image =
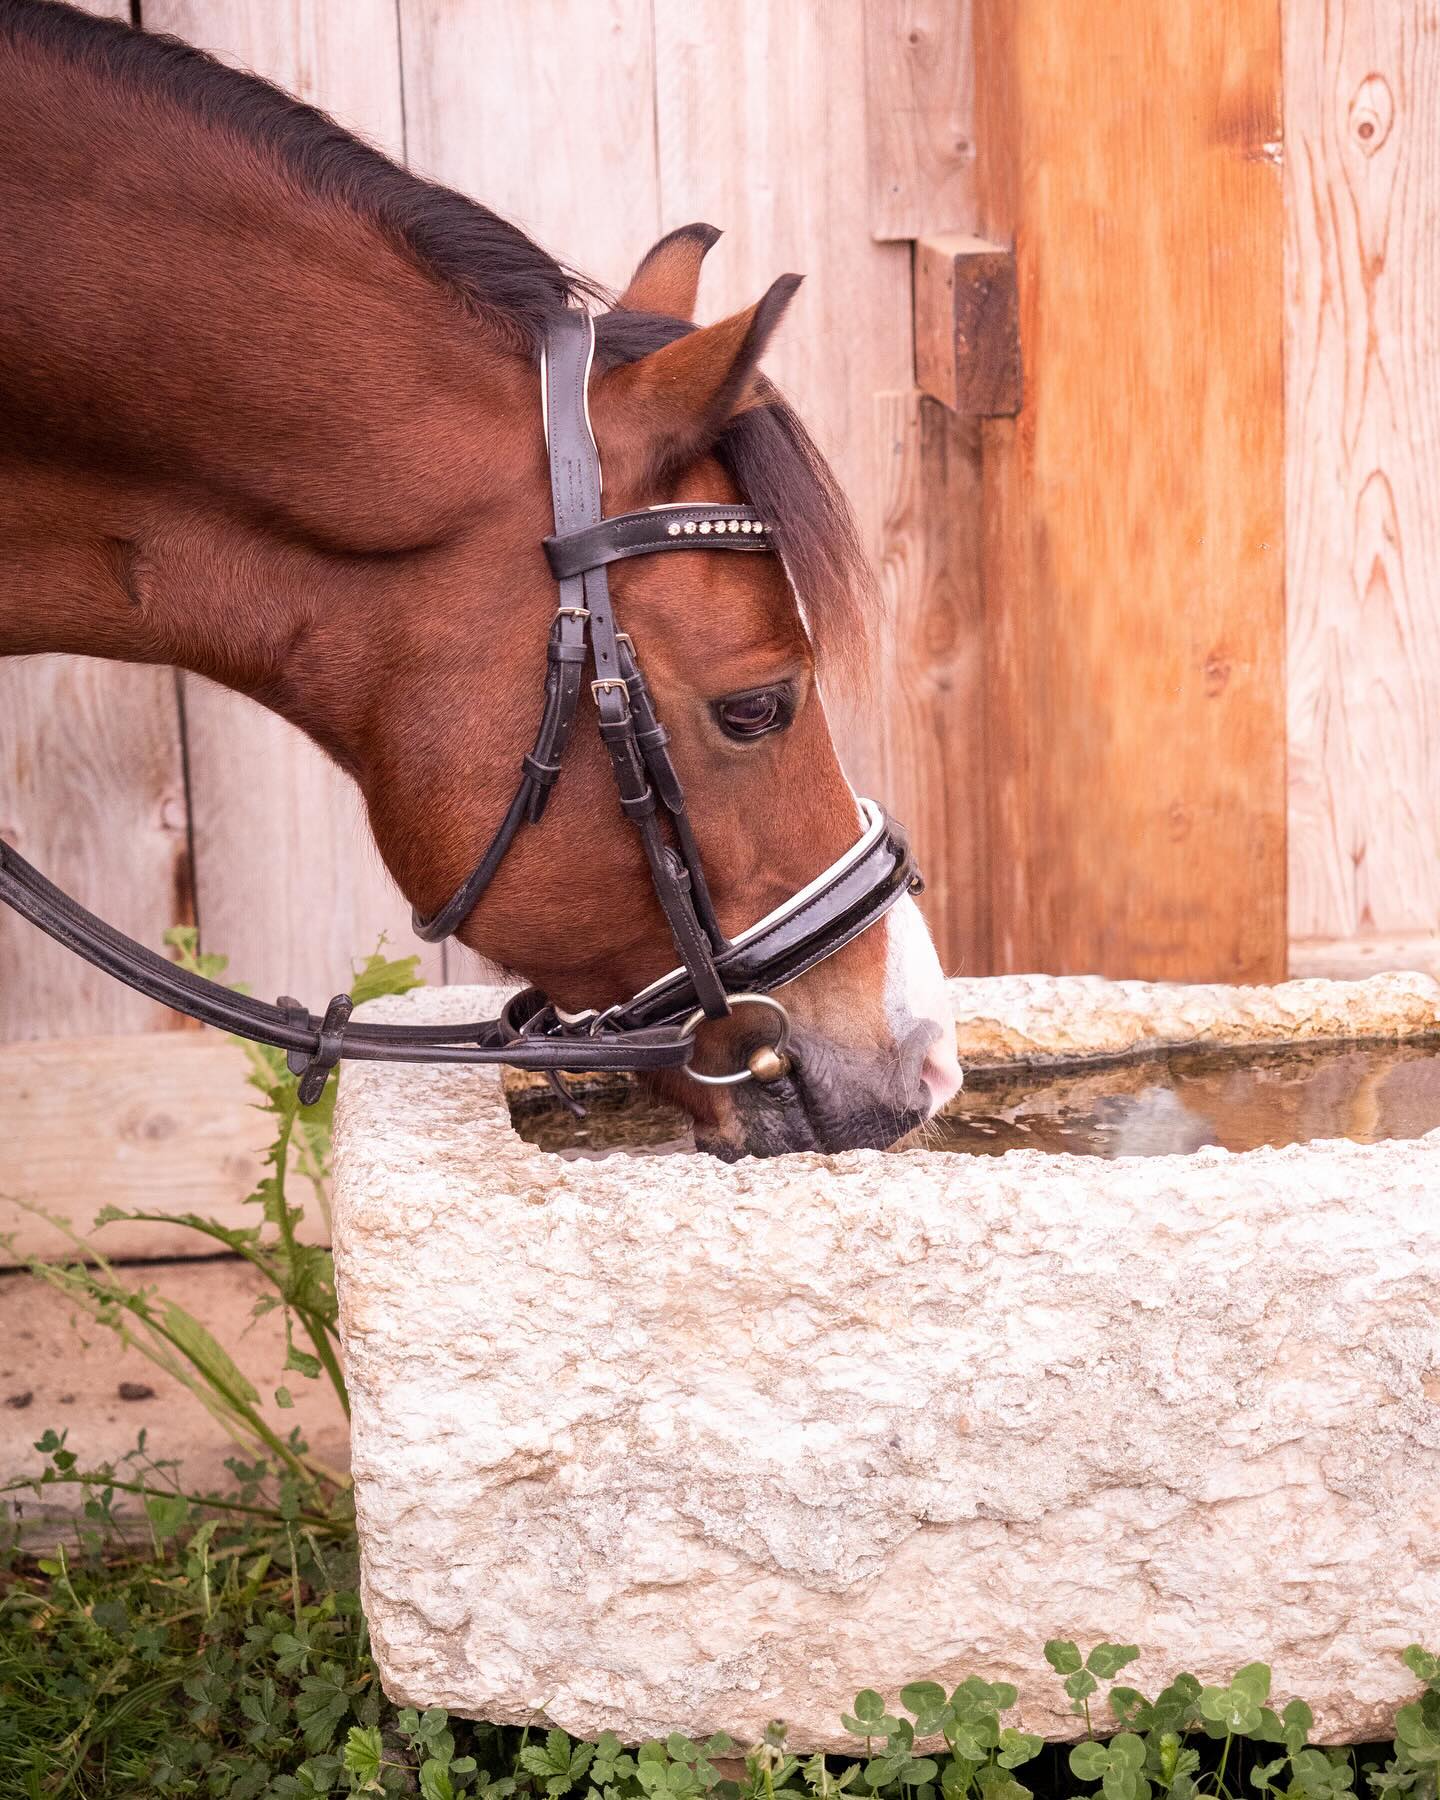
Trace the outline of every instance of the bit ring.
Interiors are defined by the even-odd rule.
[[[788,1067],[786,1053],[790,1040],[790,1019],[785,1007],[770,995],[758,993],[743,993],[729,996],[731,1010],[745,1004],[768,1008],[779,1020],[779,1033],[770,1052]],[[694,1081],[702,1085],[719,1086],[739,1085],[753,1079],[759,1079],[755,1070],[748,1066],[731,1074],[715,1075],[699,1073],[687,1064],[684,1072]],[[679,1035],[682,1040],[692,1038],[706,1017],[704,1008],[696,1008],[681,1025]]]

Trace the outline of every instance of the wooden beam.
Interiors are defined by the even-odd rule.
[[[81,1236],[90,1231],[100,1210],[107,1205],[166,1214],[194,1211],[232,1227],[257,1224],[256,1209],[243,1205],[263,1174],[263,1156],[273,1133],[247,1081],[244,1052],[215,1032],[186,1031],[0,1046],[0,1089],[5,1095],[5,1148],[0,1185],[0,1234],[14,1234],[15,1253],[56,1258],[76,1254],[65,1234],[15,1203],[19,1200],[66,1218]],[[106,1227],[97,1245],[109,1257],[154,1259],[215,1254],[216,1245],[182,1226],[118,1224]],[[312,1216],[306,1219],[312,1234],[324,1225]],[[0,1247],[0,1267],[14,1261]]]
[[[976,0],[981,229],[991,241],[1015,244],[1026,386],[1020,416],[983,423],[994,944],[999,968],[1168,979],[1255,981],[1282,977],[1286,965],[1282,363],[1279,8],[1232,0],[1124,0],[1096,9],[1035,0]]]
[[[974,91],[970,0],[866,0],[863,6],[870,229],[877,241],[915,239],[929,232],[973,227],[975,213]]]
[[[1319,977],[1343,980],[1360,980],[1383,972],[1406,971],[1422,972],[1440,981],[1440,934],[1410,938],[1353,936],[1335,939],[1308,938],[1291,941],[1289,971],[1293,978]]]
[[[937,401],[968,417],[1014,416],[1021,408],[1022,372],[1015,259],[1012,249],[966,235],[951,234],[919,240],[915,250],[915,353],[917,385]]]

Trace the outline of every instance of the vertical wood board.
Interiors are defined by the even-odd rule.
[[[1435,0],[1286,0],[1287,563],[1289,604],[1290,928],[1293,939],[1419,938],[1440,933],[1440,7]]]
[[[1264,980],[1283,974],[1285,954],[1282,313],[1279,8],[1227,0],[1077,10],[1033,0],[977,0],[983,234],[1017,247],[1026,396],[1019,420],[986,422],[986,601],[990,624],[992,859],[998,966],[1167,979]]]
[[[409,156],[418,171],[463,191],[523,227],[563,263],[618,288],[658,233],[651,0],[493,0],[482,6],[470,0],[399,0]]]
[[[873,559],[882,555],[882,478],[874,428],[875,397],[912,386],[909,248],[870,240],[865,126],[865,63],[861,9],[801,0],[780,7],[757,0],[656,0],[656,65],[661,212],[664,230],[702,218],[726,233],[709,255],[701,291],[701,316],[710,320],[752,303],[785,271],[806,277],[766,358],[766,369],[790,395],[854,504]],[[858,787],[885,799],[889,786],[882,702],[871,687],[858,699],[831,695],[831,720],[850,776]],[[923,851],[929,835],[921,821],[911,821]],[[874,667],[883,667],[887,653],[882,631]],[[724,43],[729,53],[718,67],[714,46]]]
[[[370,952],[383,932],[391,954],[419,953],[427,979],[443,978],[443,952],[412,939],[408,908],[379,861],[356,788],[300,732],[242,698],[197,678],[185,679],[185,708],[199,920],[205,947],[230,956],[232,972],[264,997],[293,992],[314,1007],[348,982],[352,960]],[[297,0],[285,5],[257,5],[254,0],[144,0],[145,27],[173,33],[310,100],[393,156],[403,159],[405,148],[397,24],[393,0]]]
[[[870,225],[877,240],[915,239],[938,232],[973,229],[976,205],[975,176],[973,34],[969,0],[863,0]]]
[[[927,887],[920,901],[948,976],[987,973],[991,961],[984,741],[985,711],[983,608],[978,554],[981,495],[977,425],[915,390],[876,398],[876,424],[880,464],[887,477],[883,498],[883,550],[878,570],[893,624],[883,682],[891,804],[898,816],[921,827],[925,841],[919,858]]]
[[[76,899],[152,949],[161,950],[164,930],[192,918],[185,792],[173,671],[56,656],[0,660],[0,835]],[[167,1029],[187,1022],[109,978],[51,940],[8,908],[0,908],[0,1041]],[[14,1095],[0,1097],[0,1130]]]
[[[652,0],[502,0],[479,8],[469,0],[398,0],[408,149],[416,171],[456,188],[518,224],[565,264],[618,290],[660,231],[655,146]],[[457,941],[444,947],[448,979],[478,982],[494,979],[494,968]]]
[[[158,950],[164,929],[191,917],[184,786],[173,680],[168,671],[119,667],[79,658],[48,657],[0,661],[0,834],[85,904],[106,910],[122,928]],[[178,1023],[176,1016],[102,976],[7,910],[0,911],[0,1041],[160,1029]],[[128,21],[129,0],[80,0],[83,11]]]
[[[399,72],[399,49],[394,0],[215,0],[142,0],[142,19],[145,30],[170,33],[237,66],[261,76],[330,113],[338,122],[401,161],[406,152]]]

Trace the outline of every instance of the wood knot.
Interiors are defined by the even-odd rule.
[[[1390,86],[1383,76],[1372,73],[1361,82],[1350,102],[1348,121],[1350,135],[1364,156],[1373,156],[1388,139],[1394,122],[1394,100]]]
[[[1207,697],[1218,697],[1227,688],[1231,673],[1231,660],[1220,649],[1214,649],[1207,655],[1204,665],[1204,690]]]

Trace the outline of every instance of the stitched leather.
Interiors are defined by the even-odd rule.
[[[560,580],[622,559],[677,550],[722,549],[766,553],[774,547],[761,516],[749,506],[728,506],[718,503],[698,503],[639,510],[607,517],[588,527],[560,530],[541,541],[554,575]]]
[[[595,674],[592,689],[623,812],[639,827],[654,887],[678,951],[708,1017],[722,1017],[730,1010],[726,992],[715,965],[715,949],[694,910],[688,877],[681,881],[666,851],[655,814],[655,800],[637,739],[620,639],[614,618],[604,562],[561,577],[562,594],[576,579],[582,583]],[[600,515],[601,470],[586,408],[586,381],[593,344],[593,321],[578,313],[568,316],[564,330],[553,334],[547,350],[547,409],[556,531],[559,542],[596,525]]]
[[[770,991],[795,979],[873,925],[909,891],[918,891],[919,878],[905,833],[887,813],[884,830],[868,853],[800,907],[745,943],[728,947],[717,960],[729,992]],[[618,1024],[649,1027],[684,1018],[699,1003],[686,971],[679,969],[669,981],[638,996],[615,1014]]]

